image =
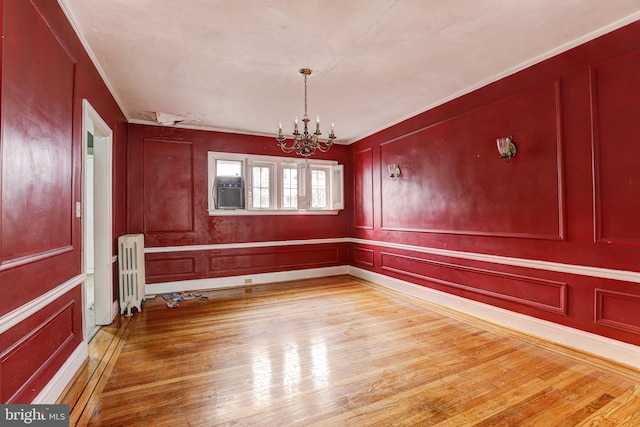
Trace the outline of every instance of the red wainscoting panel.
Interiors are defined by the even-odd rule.
[[[74,81],[76,70],[75,60],[61,43],[59,35],[31,1],[10,1],[4,3],[2,81],[1,97],[2,109],[0,164],[1,175],[0,192],[2,199],[0,206],[0,280],[3,304],[0,308],[0,315],[8,313],[80,273],[79,219],[75,218],[75,191],[79,191],[74,159],[73,124]]]
[[[640,334],[640,294],[625,293],[603,289],[595,289],[595,296],[596,303],[595,312],[595,319],[596,323],[636,334]]]
[[[185,280],[190,277],[195,279],[196,275],[196,257],[193,255],[184,255],[184,253],[178,253],[173,256],[168,256],[165,254],[150,254],[146,255],[145,270],[146,278],[149,283],[161,280]]]
[[[72,107],[75,64],[44,19],[32,5],[18,2],[5,2],[6,14],[16,18],[5,22],[3,80],[2,95],[3,120],[2,125],[2,177],[1,268],[8,268],[60,254],[72,250],[73,201],[72,140]],[[23,44],[34,47],[26,53]],[[36,59],[42,66],[30,66]]]
[[[532,88],[474,110],[381,144],[381,168],[390,163],[398,163],[401,169],[401,178],[395,181],[383,174],[382,183],[382,228],[386,230],[400,230],[424,232],[441,232],[471,235],[504,236],[557,240],[564,238],[563,213],[559,96],[561,87],[557,80]],[[512,135],[518,151],[511,163],[506,163],[498,157],[496,138]]]
[[[362,229],[373,229],[374,225],[374,203],[373,196],[374,192],[373,181],[373,152],[371,148],[364,150],[353,153],[354,183],[354,206],[353,211],[354,227]]]
[[[353,249],[354,257],[354,264],[357,266],[372,268],[374,267],[374,250],[366,248],[356,247]]]
[[[640,49],[633,52],[618,56],[591,68],[592,121],[593,125],[593,156],[595,176],[595,220],[596,240],[605,243],[640,245],[640,221],[638,221],[638,209],[640,197],[640,168],[637,163],[640,158],[640,122],[639,118],[640,106]]]
[[[81,290],[78,286],[32,316],[0,335],[0,353],[1,401],[7,403],[22,403],[31,402],[53,374],[57,371],[80,343],[83,335],[82,324]]]
[[[191,142],[146,139],[144,143],[144,194],[145,232],[161,233],[166,232],[189,232],[194,230],[194,208],[193,193],[194,189],[193,162],[193,148]]]
[[[185,280],[222,277],[327,267],[347,264],[348,244],[344,243],[336,244],[319,244],[237,249],[213,250],[201,250],[184,252],[164,253],[152,253],[146,255],[146,263],[147,283],[157,283],[172,280]]]
[[[311,245],[309,246],[293,246],[285,248],[277,247],[252,250],[229,250],[222,252],[210,254],[210,274],[237,275],[256,270],[263,271],[277,271],[324,267],[336,265],[340,259],[338,245]]]
[[[542,310],[565,314],[567,310],[567,283],[535,277],[530,275],[509,273],[497,270],[495,264],[482,267],[473,267],[454,261],[445,261],[381,252],[383,270],[434,282],[447,287],[512,302]]]

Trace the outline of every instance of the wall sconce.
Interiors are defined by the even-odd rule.
[[[401,172],[400,168],[398,164],[389,164],[388,167],[388,171],[389,175],[393,180],[397,180],[400,176]]]
[[[497,148],[501,158],[505,160],[505,162],[510,162],[512,158],[516,153],[516,147],[513,141],[512,135],[507,137],[497,138],[496,142],[497,144]]]

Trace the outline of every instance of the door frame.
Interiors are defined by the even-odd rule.
[[[115,260],[113,253],[113,233],[112,210],[113,204],[112,181],[112,163],[113,131],[99,115],[87,100],[83,98],[82,105],[82,188],[83,212],[86,212],[86,162],[88,133],[93,134],[94,152],[94,276],[94,301],[95,321],[96,325],[103,325],[110,324],[115,317],[113,287],[113,264]],[[87,224],[86,215],[82,214],[82,273],[86,276],[86,268],[85,251],[87,232]],[[86,322],[87,312],[86,279],[83,283],[83,327],[85,340],[87,339]],[[98,143],[101,147],[96,150]]]

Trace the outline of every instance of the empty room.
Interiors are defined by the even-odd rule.
[[[2,0],[0,153],[0,400],[2,422],[28,422],[28,414],[47,414],[69,425],[121,426],[228,425],[311,426],[640,425],[640,413],[640,89],[640,4],[635,0],[436,1],[382,0],[246,1]]]

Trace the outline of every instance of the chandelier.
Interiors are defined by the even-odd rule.
[[[312,70],[305,68],[298,70],[304,77],[304,115],[302,119],[305,125],[301,134],[298,129],[298,117],[295,118],[294,125],[293,139],[290,145],[285,144],[286,139],[283,135],[281,121],[279,124],[279,128],[277,140],[278,144],[285,153],[290,153],[294,151],[298,155],[303,156],[307,158],[315,153],[316,149],[326,153],[331,147],[335,138],[334,129],[334,125],[332,122],[327,142],[321,141],[318,137],[322,134],[320,131],[320,119],[318,114],[316,121],[316,132],[310,133],[308,129],[308,124],[310,120],[307,113],[307,77],[312,74]]]

